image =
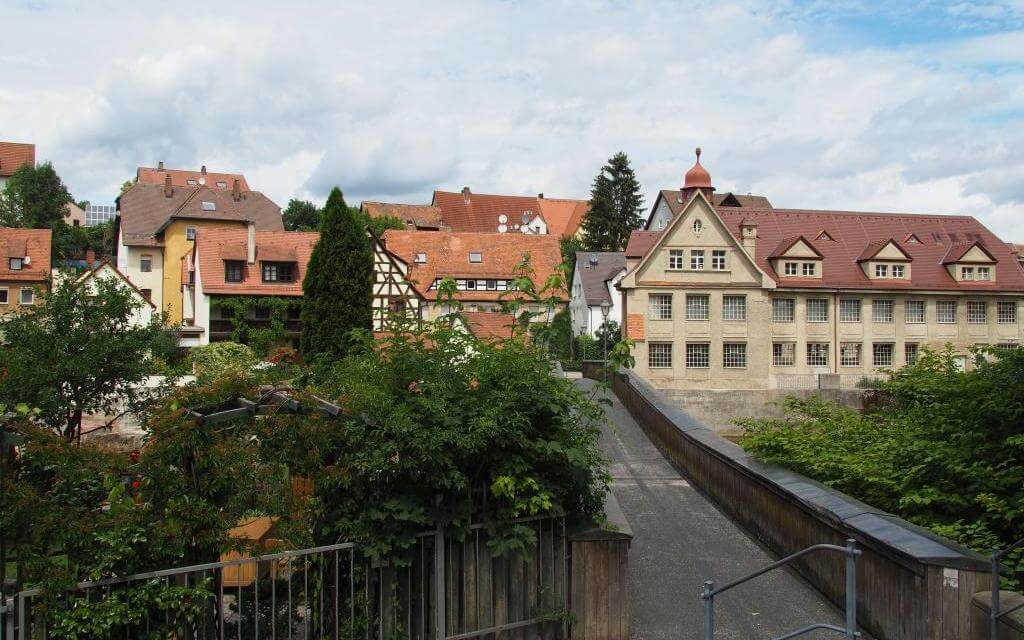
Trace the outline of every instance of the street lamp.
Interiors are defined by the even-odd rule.
[[[611,309],[611,302],[608,300],[603,300],[600,306],[602,314],[603,320],[601,331],[602,331],[603,358],[605,364],[607,364],[607,332],[608,330],[607,325],[609,313]]]

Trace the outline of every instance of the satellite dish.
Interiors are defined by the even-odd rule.
[[[31,256],[25,256],[23,259],[23,264],[28,265],[30,265],[32,260],[31,261]]]
[[[502,214],[498,216],[498,219],[499,223],[503,224],[507,223],[508,219],[506,215]]]
[[[528,211],[524,211],[521,219],[523,224],[528,224],[530,220],[530,212]]]
[[[519,229],[520,227],[520,225],[516,224],[514,226],[513,224],[513,229]]]
[[[508,228],[509,227],[505,224],[502,224],[498,225],[498,231],[499,233],[503,233],[507,232]],[[504,217],[506,216],[502,216],[500,217]]]

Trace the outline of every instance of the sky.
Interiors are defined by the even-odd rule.
[[[341,186],[350,205],[365,199],[428,204],[434,189],[587,198],[593,177],[610,155],[623,150],[631,159],[650,205],[659,189],[679,187],[699,145],[717,190],[766,195],[778,207],[975,215],[1005,240],[1024,241],[1024,0],[953,2],[782,1],[728,0],[708,2],[534,1],[216,2],[0,1],[0,140],[35,142],[38,160],[51,160],[76,199],[110,203],[140,164],[245,173],[250,185],[284,206],[293,196],[322,202],[333,185]]]

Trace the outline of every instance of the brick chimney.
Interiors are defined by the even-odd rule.
[[[540,193],[538,193],[537,196],[538,199],[544,199],[544,193],[542,192]]]
[[[462,194],[463,198],[465,204],[469,204],[471,200],[471,192],[469,187],[465,186],[462,190]]]
[[[171,177],[169,174],[165,176],[164,185],[164,194],[166,198],[170,198],[173,194],[173,190],[171,181]]]
[[[164,171],[164,163],[163,161],[159,161],[158,164],[158,171]]]
[[[207,169],[206,165],[202,165],[201,168],[201,173],[204,177],[207,173]]]
[[[240,201],[241,197],[240,180],[236,178],[233,182],[232,193],[232,197],[235,202]]]
[[[255,263],[256,249],[256,230],[254,222],[247,222],[247,262],[251,265]]]

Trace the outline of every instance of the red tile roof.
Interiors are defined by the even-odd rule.
[[[1010,248],[977,220],[968,216],[936,215],[781,209],[715,208],[739,243],[741,221],[747,220],[758,225],[756,259],[757,265],[782,286],[817,288],[915,289],[953,291],[1003,291],[1024,292],[1024,270],[1019,268],[1017,256],[1011,253]],[[769,247],[776,247],[786,238],[822,231],[827,232],[839,241],[819,243],[817,248],[823,255],[823,277],[819,279],[784,278],[775,273],[768,261]],[[900,243],[900,247],[914,260],[910,279],[905,281],[889,279],[883,281],[868,279],[857,261],[867,244],[915,234],[921,243]],[[980,242],[998,262],[994,282],[958,282],[951,277],[943,263],[954,244],[961,255],[968,249],[959,245]],[[625,252],[628,258],[642,258],[654,245],[661,232],[634,231]]]
[[[32,229],[0,227],[0,281],[45,281],[50,275],[52,233],[50,229]],[[28,264],[24,264],[21,270],[10,270],[10,258],[26,258],[30,259]]]
[[[235,200],[231,191],[201,187],[173,187],[171,197],[166,197],[163,185],[147,184],[140,183],[133,186],[119,198],[119,209],[121,229],[124,244],[130,246],[160,246],[161,240],[157,234],[173,219],[228,220],[243,222],[248,221],[255,222],[258,231],[273,231],[284,230],[280,208],[262,193],[254,191],[241,191],[239,200]],[[215,206],[213,211],[204,209],[203,202],[211,202]]]
[[[912,256],[893,238],[888,238],[868,243],[857,259],[858,262],[868,261],[875,257],[881,249],[891,244],[899,250],[907,261],[913,261]]]
[[[372,218],[393,217],[400,219],[409,229],[437,230],[444,228],[444,224],[440,207],[429,205],[417,205],[364,201],[361,205],[362,211]]]
[[[510,279],[516,276],[516,267],[528,253],[535,283],[539,290],[562,262],[558,236],[524,234],[517,232],[503,233],[468,233],[389,230],[383,236],[384,244],[388,250],[410,266],[409,278],[420,293],[430,299],[436,298],[436,292],[430,292],[429,288],[435,279],[445,277],[462,278],[473,277],[483,279]],[[461,300],[498,300],[502,291],[461,291],[457,297]],[[469,261],[469,252],[481,252],[482,262],[475,263]],[[414,260],[419,253],[426,253],[426,262],[421,264]]]
[[[711,201],[715,207],[728,207],[748,209],[773,209],[772,205],[765,196],[734,194],[730,192],[712,193]],[[648,229],[659,200],[665,200],[673,216],[678,214],[689,200],[684,201],[680,189],[663,189],[659,193],[646,220],[644,229]]]
[[[215,295],[257,295],[302,296],[302,285],[310,255],[320,235],[316,232],[256,231],[256,264],[243,266],[243,282],[225,282],[225,259],[237,259],[239,246],[244,250],[247,242],[247,230],[241,226],[239,229],[200,229],[197,233],[196,250],[198,254],[199,279],[204,293]],[[292,255],[297,265],[297,272],[291,283],[263,283],[260,265],[261,260],[278,261]]]
[[[516,231],[523,222],[524,214],[531,220],[538,215],[542,216],[547,224],[549,234],[554,236],[573,235],[578,229],[589,206],[588,200],[538,198],[534,196],[515,196],[456,192],[434,191],[432,204],[440,208],[446,225],[453,231],[496,233],[500,224],[505,224],[509,231]],[[504,223],[499,219],[503,214],[506,218]]]
[[[491,339],[500,340],[513,338],[513,327],[516,321],[515,316],[510,314],[491,312],[461,312],[463,317],[470,332],[482,341]]]
[[[538,198],[538,206],[547,225],[549,234],[564,237],[574,236],[579,230],[585,216],[589,209],[589,200],[550,198],[544,198]]]
[[[942,264],[951,264],[961,261],[970,250],[976,247],[988,256],[989,261],[984,261],[985,264],[996,262],[997,260],[981,241],[974,241],[972,242],[951,244],[947,250],[942,260]]]
[[[768,259],[779,257],[783,255],[796,244],[801,241],[811,249],[811,251],[819,257],[823,257],[819,250],[803,235],[799,235],[782,239],[772,252],[768,255]],[[740,225],[749,225],[749,222],[741,221]]]
[[[26,164],[35,165],[35,145],[30,143],[0,142],[0,177],[7,177],[12,175],[17,169]]]
[[[244,175],[235,173],[219,173],[207,172],[203,175],[202,170],[168,169],[145,167],[139,166],[137,170],[137,183],[165,185],[166,175],[171,177],[172,186],[181,187],[207,186],[212,189],[232,190],[235,179],[240,180],[240,190],[249,192],[249,187]],[[194,180],[195,184],[189,184],[189,180]],[[224,186],[217,184],[221,182]]]

